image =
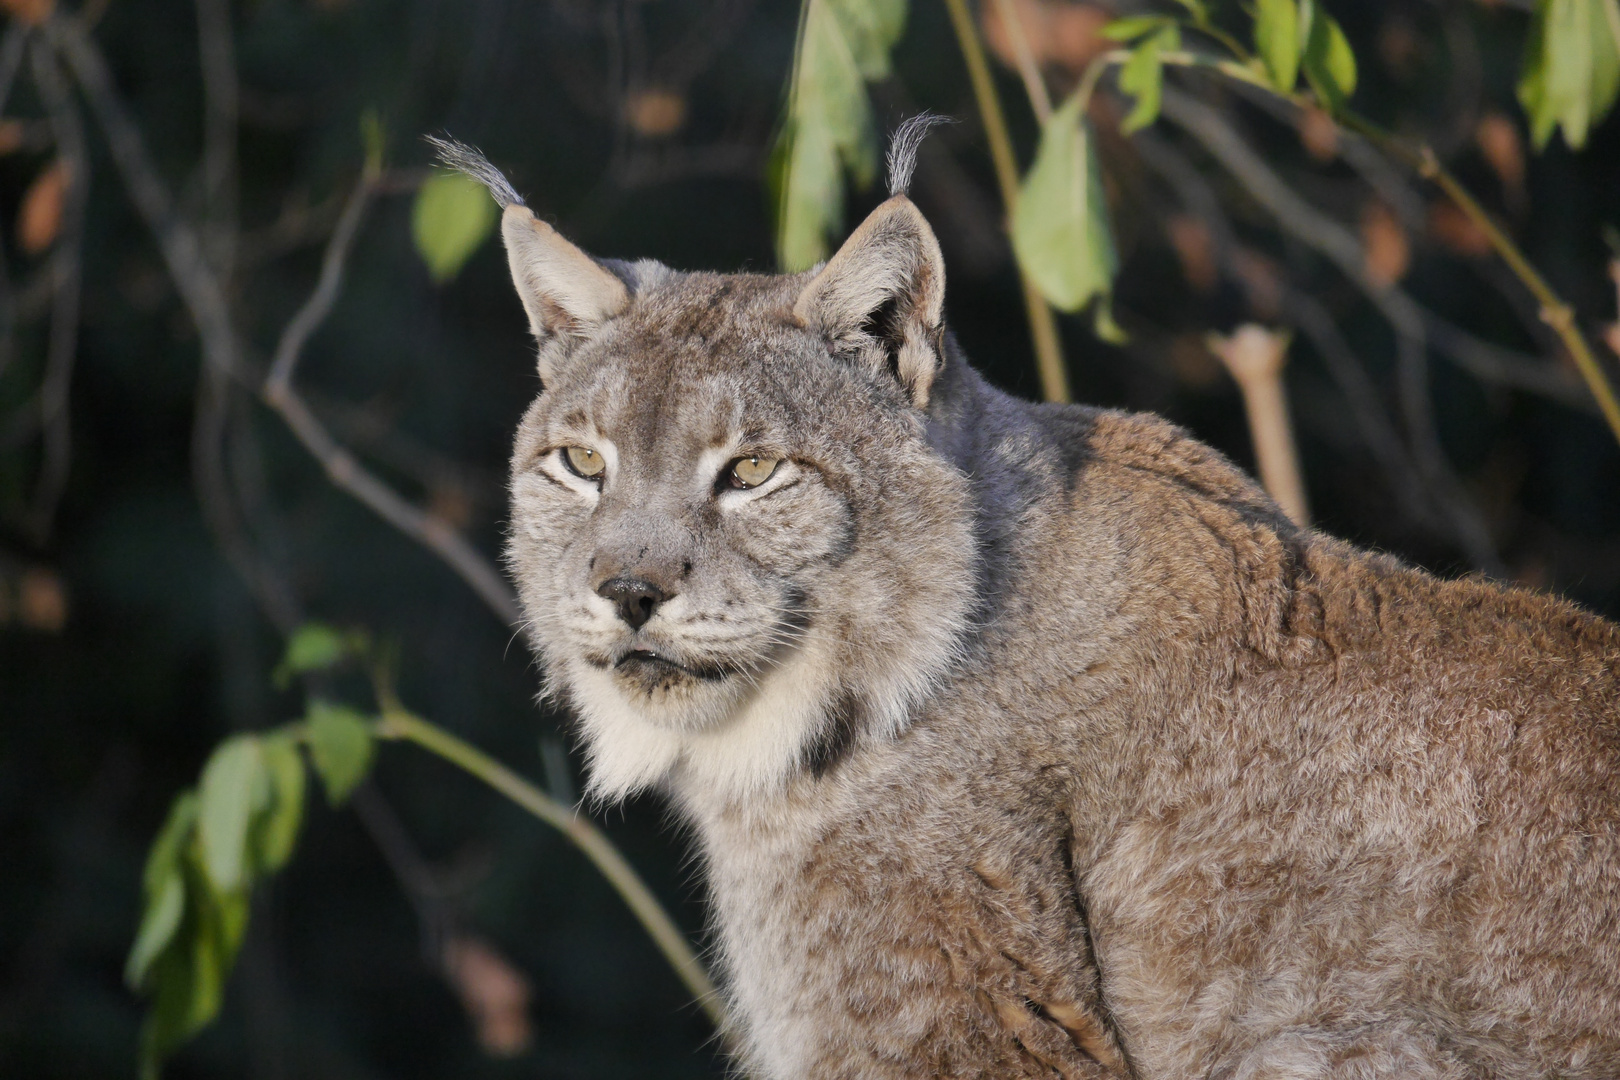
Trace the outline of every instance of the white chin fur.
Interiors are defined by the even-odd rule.
[[[691,809],[714,808],[778,790],[802,765],[806,749],[821,732],[836,697],[850,689],[860,695],[863,735],[880,739],[896,736],[906,725],[908,715],[958,655],[964,618],[960,609],[932,622],[928,632],[889,646],[888,662],[865,668],[844,643],[813,626],[787,657],[751,684],[716,687],[710,700],[655,705],[629,700],[613,673],[574,657],[552,667],[553,676],[564,682],[581,721],[589,767],[588,796],[608,803],[663,784]]]
[[[813,634],[783,663],[767,673],[724,717],[700,726],[689,717],[671,717],[662,723],[625,698],[612,673],[578,660],[567,663],[563,673],[582,724],[589,764],[588,794],[609,802],[669,781],[681,795],[705,800],[743,798],[780,785],[796,767],[807,743],[816,734],[838,682],[826,643]]]

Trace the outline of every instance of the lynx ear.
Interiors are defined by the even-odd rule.
[[[939,244],[921,212],[905,195],[897,195],[876,208],[800,294],[793,311],[801,323],[822,333],[837,346],[855,353],[875,369],[892,371],[918,408],[925,407],[941,360],[939,341],[943,318],[944,264]]]
[[[503,212],[502,235],[514,284],[528,315],[532,332],[540,345],[541,381],[549,380],[549,363],[553,350],[546,347],[558,336],[584,336],[596,325],[622,312],[630,297],[624,283],[520,204],[511,204]]]

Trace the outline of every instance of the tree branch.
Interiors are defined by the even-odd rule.
[[[1369,276],[1361,243],[1350,231],[1319,212],[1284,183],[1216,110],[1167,84],[1163,98],[1163,114],[1194,137],[1288,233],[1328,259],[1365,294],[1395,331],[1398,355],[1397,382],[1402,417],[1414,455],[1427,484],[1457,527],[1458,539],[1470,561],[1482,571],[1500,577],[1506,572],[1482,516],[1467,498],[1445,455],[1433,423],[1429,389],[1426,326],[1423,310],[1405,293]]]
[[[50,262],[52,300],[46,362],[39,395],[39,417],[43,440],[43,458],[40,481],[26,518],[26,526],[36,543],[43,544],[49,537],[69,473],[72,447],[69,396],[77,351],[81,289],[82,251],[89,180],[89,161],[81,120],[62,74],[44,41],[35,40],[29,50],[32,74],[48,113],[57,149],[57,166],[66,170],[63,211]]]
[[[330,312],[341,286],[344,265],[381,165],[370,161],[326,250],[317,288],[288,325],[277,348],[268,381],[258,388],[241,368],[240,346],[220,281],[205,258],[197,232],[174,212],[173,202],[146,149],[142,136],[116,91],[102,55],[74,20],[54,15],[46,24],[47,32],[70,63],[103,130],[130,195],[151,230],[184,302],[198,327],[205,359],[242,385],[256,390],[324,469],[331,483],[358,499],[394,527],[441,557],[507,625],[518,625],[521,617],[515,598],[495,567],[453,528],[411,504],[368,470],[330,435],[292,388],[291,378],[301,347]]]
[[[1006,216],[1010,220],[1018,199],[1018,170],[1006,124],[987,60],[965,0],[945,0],[956,36],[966,64],[988,142]],[[1021,267],[1019,271],[1044,397],[1050,402],[1068,402],[1072,400],[1057,322],[1052,309]]]
[[[385,702],[375,732],[380,739],[406,739],[472,774],[559,832],[578,848],[618,892],[723,1036],[733,1032],[722,999],[684,937],[639,876],[607,838],[594,825],[482,751],[408,711],[395,702]]]

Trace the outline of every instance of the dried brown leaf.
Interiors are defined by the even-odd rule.
[[[1240,249],[1233,254],[1232,267],[1244,289],[1250,310],[1255,319],[1265,322],[1276,321],[1281,315],[1283,287],[1280,267],[1271,259],[1251,249]]]
[[[471,935],[457,935],[446,942],[443,954],[445,975],[473,1022],[479,1044],[486,1053],[498,1057],[514,1057],[526,1051],[531,1044],[533,1035],[528,1010],[532,992],[528,979],[491,945],[482,939]]]
[[[1364,265],[1369,278],[1378,285],[1389,286],[1401,280],[1410,268],[1411,248],[1406,232],[1392,211],[1380,202],[1368,203],[1363,212],[1361,222],[1361,235],[1364,251]]]
[[[1507,191],[1516,195],[1523,192],[1526,169],[1524,145],[1518,127],[1511,118],[1500,112],[1487,112],[1476,125],[1475,140],[1482,154]]]
[[[1316,161],[1325,163],[1333,160],[1338,155],[1339,127],[1325,111],[1313,105],[1301,110],[1297,123],[1300,140],[1307,153]]]
[[[1100,30],[1115,17],[1112,12],[1096,4],[1069,2],[1065,0],[1013,0],[1013,5],[1036,63],[1040,65],[1058,65],[1075,72],[1083,71],[1093,58],[1113,47],[1113,43],[1103,37]],[[1000,4],[984,3],[982,7],[981,23],[986,43],[992,53],[1006,65],[1016,69],[1018,61],[1008,30],[1000,18]]]
[[[687,116],[687,100],[678,91],[662,88],[647,88],[630,93],[625,104],[626,121],[636,133],[645,137],[662,137],[674,134],[684,126]]]
[[[467,493],[459,487],[447,485],[435,485],[430,492],[427,510],[429,515],[443,522],[452,529],[458,531],[464,529],[471,523],[473,516],[473,504]]]
[[[17,583],[17,619],[23,626],[46,633],[59,633],[65,626],[68,615],[68,604],[65,589],[59,577],[48,568],[37,567],[26,570]]]
[[[7,155],[19,149],[23,144],[26,132],[22,122],[14,119],[0,120],[0,155]]]
[[[1482,257],[1490,254],[1492,249],[1489,237],[1472,218],[1448,200],[1441,200],[1430,204],[1428,225],[1431,236],[1443,246],[1457,254],[1469,257]]]
[[[24,194],[18,213],[16,232],[19,245],[26,254],[36,255],[44,251],[53,244],[60,230],[67,187],[69,180],[69,171],[62,159],[57,159],[38,175]]]
[[[1211,233],[1204,221],[1190,215],[1178,214],[1170,217],[1166,224],[1167,235],[1177,255],[1188,283],[1197,291],[1206,294],[1213,291],[1218,283],[1218,272]]]
[[[43,23],[53,10],[55,0],[0,0],[0,7],[18,21],[30,26],[37,26]]]

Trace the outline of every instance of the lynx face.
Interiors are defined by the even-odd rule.
[[[619,279],[589,261],[612,313],[575,315],[571,332],[540,331],[543,390],[521,424],[512,464],[509,559],[550,686],[582,719],[595,793],[611,798],[668,779],[695,798],[726,798],[778,783],[800,767],[820,765],[857,737],[892,729],[951,661],[971,599],[971,537],[964,477],[929,448],[915,387],[898,378],[881,343],[865,331],[842,340],[819,312],[794,309],[818,278],[678,274],[650,262],[622,269]]]

